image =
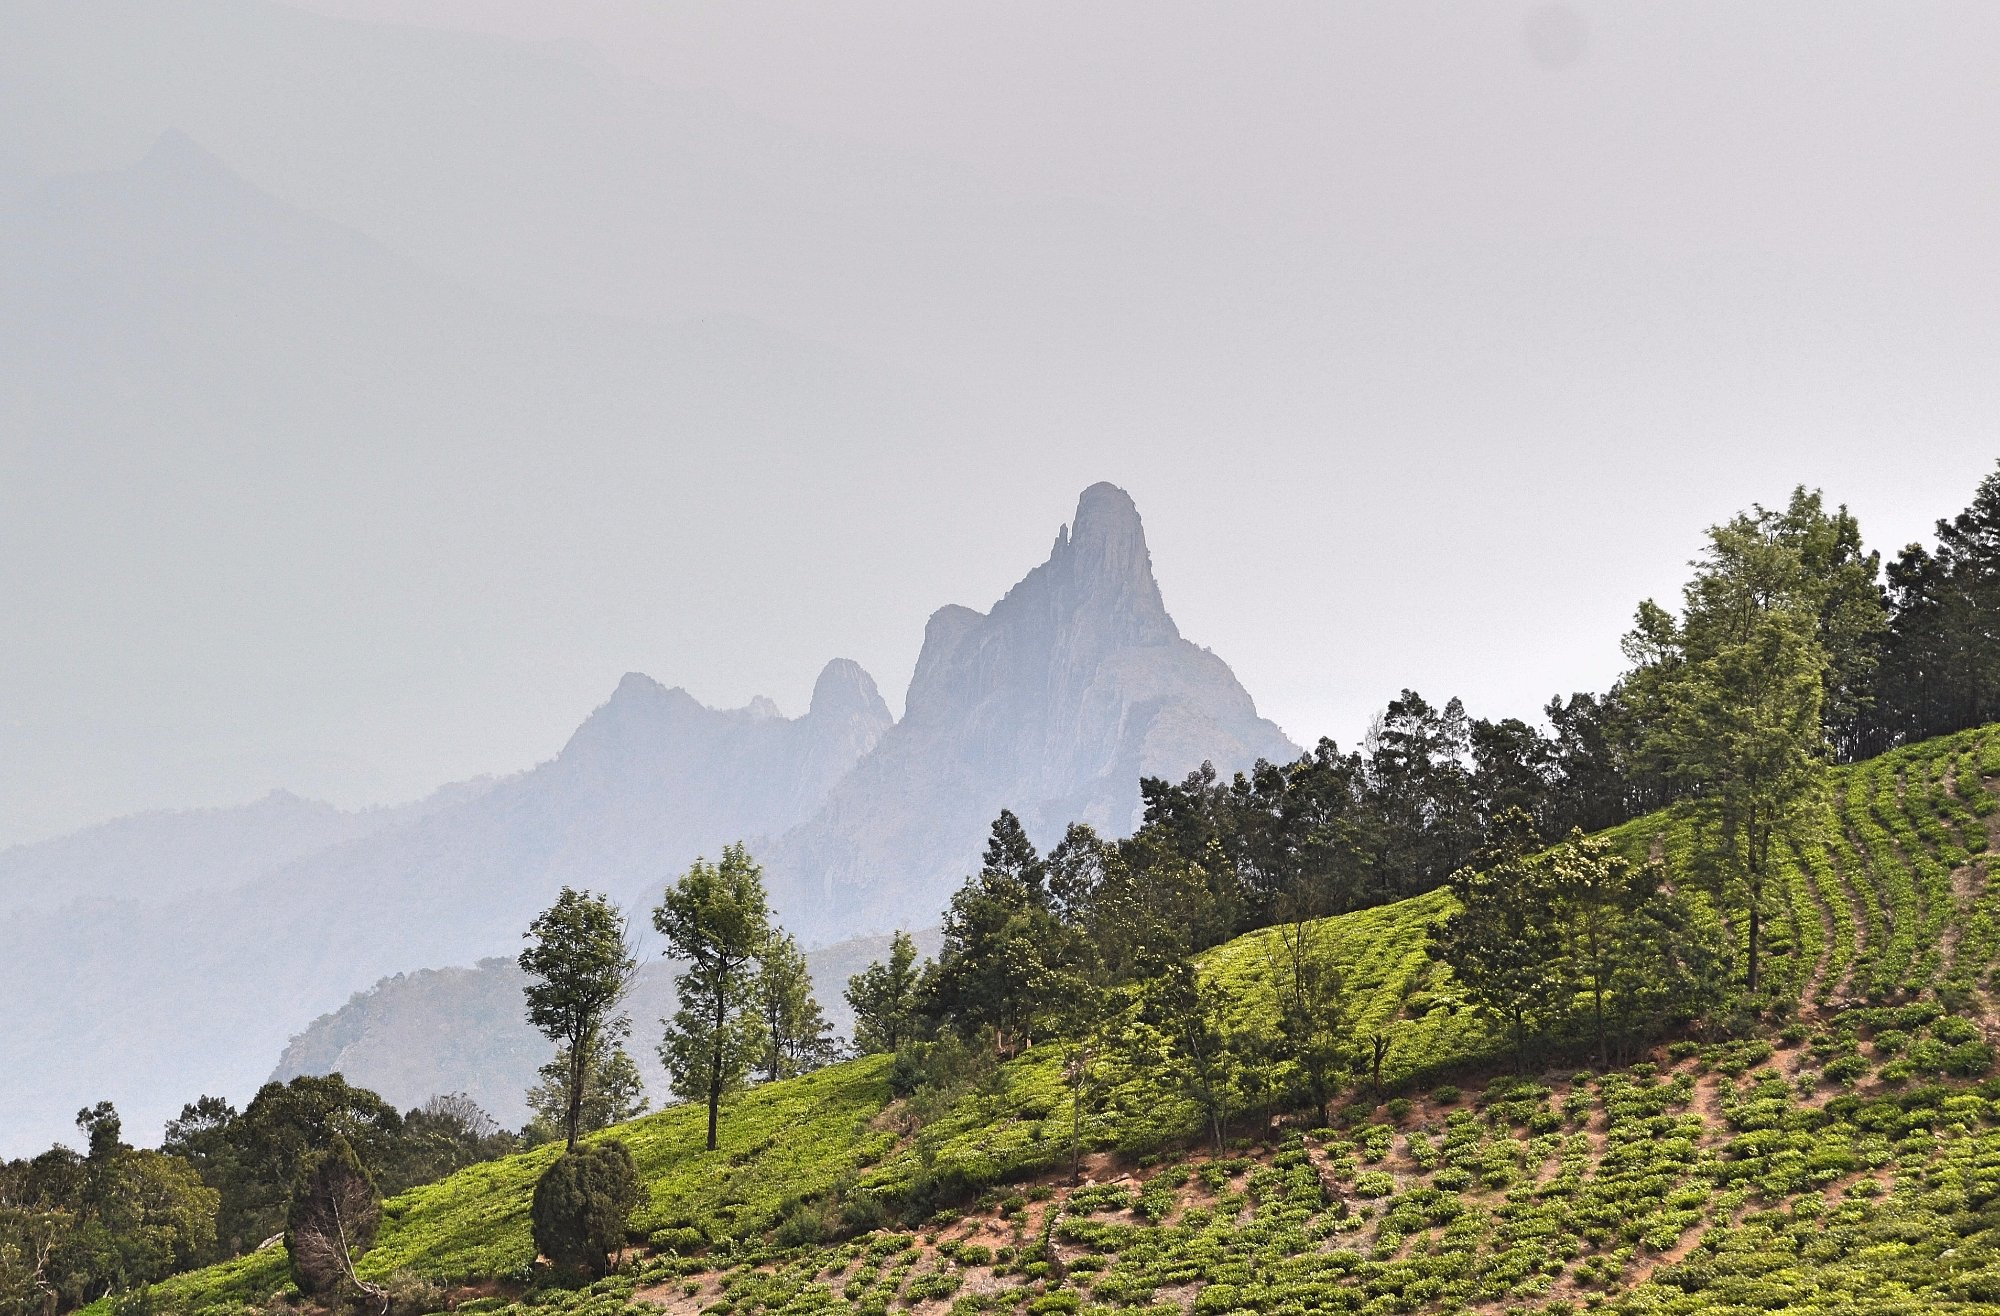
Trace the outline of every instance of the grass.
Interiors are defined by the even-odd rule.
[[[2000,1084],[1979,1081],[1993,1059],[1983,1039],[2000,1026],[1990,981],[2000,949],[2000,890],[1985,880],[2000,767],[2000,728],[1986,728],[1837,770],[1822,832],[1785,853],[1771,893],[1771,983],[1799,1003],[1783,1033],[1728,1042],[1686,1042],[1623,1072],[1493,1079],[1507,1048],[1425,953],[1425,927],[1452,908],[1444,891],[1335,918],[1325,929],[1354,1000],[1357,1031],[1393,1037],[1383,1076],[1397,1099],[1381,1106],[1356,1095],[1339,1132],[1313,1136],[1261,1126],[1229,1160],[1190,1151],[1199,1112],[1151,1072],[1124,1072],[1082,1123],[1088,1143],[1121,1182],[1068,1190],[1070,1102],[1059,1048],[1044,1045],[998,1069],[913,1135],[890,1093],[886,1058],[865,1058],[743,1094],[725,1111],[721,1151],[704,1152],[705,1111],[678,1107],[619,1127],[649,1189],[633,1227],[662,1245],[582,1291],[530,1287],[529,1194],[553,1147],[476,1167],[392,1199],[363,1274],[502,1287],[460,1309],[532,1306],[598,1316],[668,1305],[686,1316],[884,1316],[893,1308],[962,1316],[988,1311],[1304,1316],[1335,1312],[1902,1313],[1994,1310],[2000,1294]],[[285,1291],[284,1254],[276,1248],[157,1285],[159,1309],[234,1316]],[[1263,931],[1211,951],[1206,970],[1227,989],[1233,1026],[1252,1035],[1272,1029],[1275,933]],[[1694,836],[1672,812],[1630,822],[1610,836],[1629,855],[1659,854],[1684,881]],[[864,1228],[911,1203],[942,1212],[921,1234]]]

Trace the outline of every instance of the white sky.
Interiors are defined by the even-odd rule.
[[[0,645],[0,844],[140,808],[236,801],[280,785],[355,805],[545,758],[629,667],[728,705],[765,692],[796,713],[825,657],[859,658],[897,707],[929,610],[951,601],[983,608],[1042,555],[1084,484],[1110,478],[1138,499],[1168,604],[1186,635],[1217,650],[1294,740],[1356,739],[1369,713],[1406,684],[1488,715],[1532,715],[1551,693],[1605,685],[1634,603],[1675,590],[1704,525],[1807,482],[1854,506],[1872,543],[1889,551],[1960,508],[2000,451],[2000,104],[2000,10],[1990,5],[884,4],[298,0],[322,14],[501,36],[631,96],[637,78],[796,165],[783,197],[829,196],[826,248],[766,222],[769,193],[747,186],[741,215],[702,215],[700,258],[650,260],[639,216],[588,231],[525,163],[518,190],[481,191],[487,143],[366,173],[376,141],[345,126],[382,89],[343,84],[284,121],[258,105],[110,78],[87,43],[43,71],[68,106],[11,147],[38,172],[120,164],[162,127],[181,127],[259,187],[491,295],[672,325],[692,314],[736,314],[883,371],[904,421],[827,444],[779,425],[756,456],[666,454],[628,477],[584,484],[552,446],[544,468],[495,460],[510,533],[458,538],[403,568],[332,563],[278,526],[223,535],[193,480],[158,485],[146,562],[205,577],[255,558],[242,586],[136,598],[131,559],[22,548],[0,583],[35,633]],[[101,541],[104,487],[85,477],[131,437],[99,433],[23,463],[26,509]],[[379,482],[315,484],[334,533],[394,533],[415,511]],[[250,501],[318,479],[314,463],[277,458],[243,478]],[[537,161],[531,130],[495,103],[493,153]],[[261,30],[256,1],[213,0],[206,21]],[[108,0],[93,20],[114,28],[140,11]],[[620,197],[618,178],[569,180]],[[616,172],[615,152],[577,166]]]

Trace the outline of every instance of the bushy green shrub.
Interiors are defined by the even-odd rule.
[[[649,1246],[656,1252],[671,1255],[690,1256],[702,1250],[708,1243],[706,1235],[698,1228],[691,1225],[673,1225],[654,1230],[648,1237]]]
[[[530,1214],[535,1245],[562,1273],[597,1279],[608,1273],[612,1254],[624,1244],[627,1220],[642,1194],[630,1151],[617,1139],[607,1139],[582,1146],[556,1159],[536,1183]]]
[[[1971,1078],[1983,1076],[1992,1070],[1995,1060],[1993,1048],[1983,1041],[1973,1040],[1951,1046],[1944,1055],[1941,1066],[1944,1073],[1958,1078]]]

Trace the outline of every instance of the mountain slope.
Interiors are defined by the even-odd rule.
[[[1778,882],[1797,1026],[1663,1047],[1627,1070],[1513,1076],[1499,1063],[1506,1037],[1467,1009],[1424,951],[1426,925],[1451,907],[1443,892],[1334,918],[1327,925],[1360,1031],[1390,1035],[1387,1104],[1356,1083],[1328,1131],[1278,1127],[1256,1106],[1227,1158],[1189,1148],[1199,1122],[1186,1096],[1152,1065],[1125,1069],[1085,1114],[1086,1178],[1069,1183],[1070,1098],[1061,1046],[1042,1045],[964,1093],[922,1128],[891,1096],[880,1056],[750,1092],[729,1108],[720,1152],[701,1153],[702,1110],[681,1106],[619,1128],[651,1190],[632,1223],[673,1246],[582,1292],[537,1292],[534,1309],[632,1312],[861,1313],[955,1298],[968,1309],[1051,1313],[1124,1306],[1189,1313],[1381,1312],[1854,1313],[1987,1313],[2000,1293],[2000,1081],[1942,1072],[1951,1039],[2000,1036],[1994,981],[2000,902],[1991,855],[2000,849],[2000,727],[1983,728],[1837,771],[1825,853],[1795,855]],[[532,1256],[526,1206],[549,1150],[465,1171],[392,1202],[369,1275],[406,1268],[447,1283],[524,1275]],[[1217,947],[1205,971],[1229,992],[1233,1028],[1275,1028],[1269,930]],[[165,1310],[263,1300],[284,1282],[282,1258],[261,1254],[160,1285]],[[1662,855],[1681,879],[1683,819],[1669,811],[1616,829],[1619,846]],[[923,1219],[923,1235],[869,1228],[884,1208]],[[715,1244],[706,1255],[685,1256],[689,1228]],[[806,1220],[856,1238],[817,1244]]]
[[[973,868],[988,825],[1002,808],[1014,809],[1040,844],[1053,843],[1070,821],[1087,822],[1109,835],[1127,835],[1139,822],[1141,776],[1179,777],[1210,760],[1226,775],[1263,759],[1286,762],[1299,752],[1275,725],[1257,716],[1252,700],[1220,658],[1180,636],[1155,582],[1138,511],[1125,491],[1101,482],[1082,492],[1073,524],[1060,531],[1048,561],[1032,570],[986,614],[951,605],[931,616],[901,720],[837,787],[816,816],[788,834],[768,854],[776,901],[790,924],[822,937],[881,930],[941,910],[952,889]]]

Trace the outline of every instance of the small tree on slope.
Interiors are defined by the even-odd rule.
[[[607,1029],[617,1030],[625,1022],[613,1012],[628,990],[636,962],[629,950],[625,918],[603,897],[564,886],[555,904],[536,918],[525,935],[534,943],[519,958],[520,967],[535,980],[525,988],[530,1022],[567,1052],[566,1098],[563,1123],[567,1149],[575,1150],[591,1062]]]
[[[761,1023],[754,1008],[754,966],[770,940],[769,915],[761,870],[741,843],[726,846],[719,865],[699,860],[668,890],[653,914],[654,926],[666,940],[666,954],[689,965],[675,980],[680,1003],[659,1050],[677,1094],[688,1100],[705,1100],[708,1108],[707,1149],[717,1149],[721,1096],[740,1085],[761,1044]]]

